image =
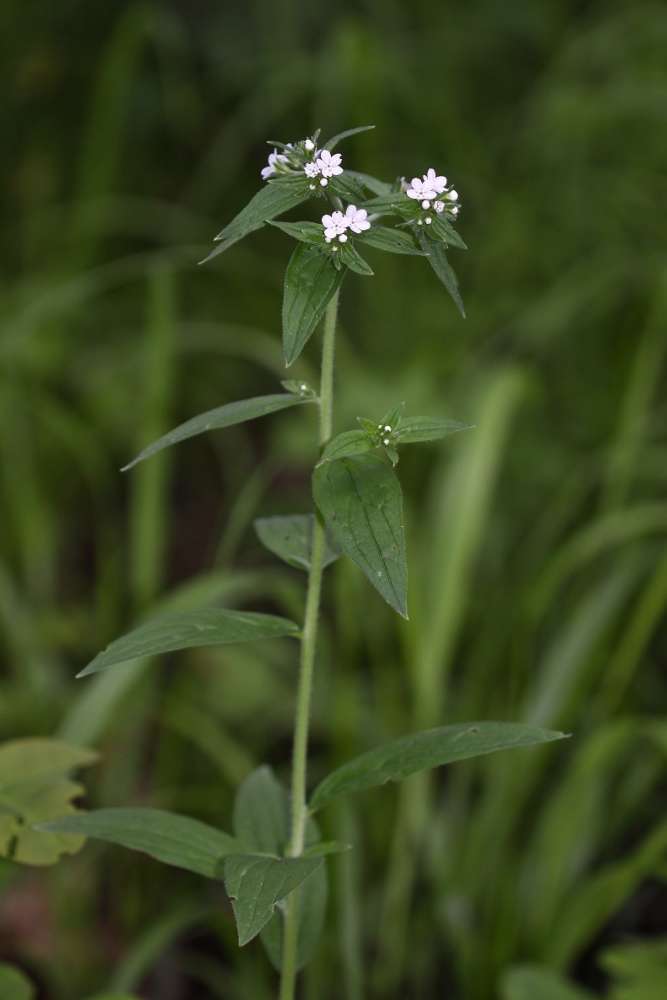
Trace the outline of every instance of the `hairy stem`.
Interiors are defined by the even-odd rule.
[[[293,748],[291,803],[291,856],[298,857],[303,851],[307,816],[306,793],[308,735],[323,563],[325,527],[317,512],[313,530],[311,565],[309,573],[301,651]],[[321,370],[319,440],[320,450],[330,440],[332,428],[333,384],[335,338],[338,290],[327,307],[325,318]],[[288,897],[284,928],[280,1000],[293,1000],[296,978],[298,930],[298,891]]]

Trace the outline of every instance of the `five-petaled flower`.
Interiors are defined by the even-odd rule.
[[[331,215],[327,214],[323,215],[322,220],[326,242],[331,242],[332,239],[338,237],[340,242],[347,242],[347,237],[344,232],[348,227],[349,221],[341,211],[334,211]]]
[[[262,179],[266,180],[272,175],[277,172],[275,165],[278,163],[288,163],[288,158],[286,155],[279,153],[274,149],[273,153],[269,154],[268,161],[268,165],[261,170]]]
[[[345,218],[352,232],[359,233],[370,228],[370,223],[367,219],[367,211],[364,209],[357,209],[355,205],[349,205],[345,213]]]
[[[327,150],[322,150],[315,162],[325,179],[343,173],[343,169],[341,165],[342,157],[340,153],[332,154]]]
[[[434,199],[437,193],[428,180],[425,174],[423,180],[413,177],[411,184],[406,193],[412,199],[421,201],[424,200],[429,202]],[[423,205],[424,208],[428,208],[428,205]]]
[[[424,183],[434,190],[434,193],[441,194],[445,191],[447,184],[447,178],[444,176],[436,176],[434,168],[430,168],[424,176]]]
[[[320,169],[315,162],[310,162],[305,164],[304,171],[307,177],[312,178],[316,177],[319,173]]]

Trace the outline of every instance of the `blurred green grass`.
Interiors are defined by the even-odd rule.
[[[411,622],[398,623],[351,566],[337,564],[329,582],[314,727],[312,777],[360,749],[420,726],[478,718],[520,718],[573,731],[569,745],[460,767],[330,809],[331,832],[361,848],[334,864],[332,926],[304,983],[304,997],[367,997],[496,998],[501,973],[517,961],[540,961],[603,990],[596,954],[611,943],[667,932],[664,623],[667,595],[664,358],[667,341],[666,167],[667,11],[657,2],[480,1],[476,4],[383,1],[267,4],[22,3],[7,0],[0,13],[2,68],[0,351],[0,737],[56,733],[101,748],[105,760],[89,782],[91,803],[162,805],[227,825],[234,788],[258,761],[288,766],[295,665],[288,645],[203,651],[73,684],[74,673],[94,652],[138,619],[172,608],[219,602],[300,612],[303,580],[262,553],[249,527],[254,516],[307,509],[316,428],[303,412],[233,429],[162,455],[124,477],[116,471],[147,442],[186,417],[226,401],[274,389],[283,371],[279,338],[281,289],[290,241],[274,231],[257,233],[202,270],[196,267],[214,234],[257,189],[270,138],[285,139],[374,122],[376,130],[348,140],[344,162],[389,179],[435,167],[453,180],[464,204],[460,229],[471,250],[452,255],[468,311],[464,324],[422,261],[374,255],[375,281],[351,281],[342,299],[336,430],[406,399],[409,412],[431,412],[475,423],[476,430],[439,448],[410,449],[400,462],[411,551]],[[236,952],[232,920],[220,891],[112,848],[91,847],[46,875],[1,865],[0,952],[33,971],[52,1000],[70,1000],[106,985],[158,997],[271,997],[273,978],[256,945]],[[318,354],[313,342],[294,377],[312,377]]]

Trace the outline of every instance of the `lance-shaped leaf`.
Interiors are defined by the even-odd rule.
[[[564,738],[565,734],[523,724],[485,721],[469,724],[450,725],[413,734],[390,742],[361,755],[334,771],[318,785],[310,801],[310,808],[316,808],[341,795],[381,785],[389,781],[400,781],[417,772],[504,749],[543,743]]]
[[[434,216],[430,229],[430,236],[434,234],[446,243],[462,249],[467,249],[466,245],[459,235],[453,228],[443,214]]]
[[[83,670],[76,677],[82,677],[120,663],[161,653],[193,647],[271,638],[288,635],[297,636],[300,631],[299,626],[284,618],[271,615],[223,609],[202,609],[173,615],[147,622],[131,632],[114,641]]]
[[[294,252],[286,270],[282,316],[283,328],[283,346],[286,365],[290,365],[300,354],[340,284],[345,273],[344,269],[337,269],[329,257],[314,247],[299,243]]]
[[[316,396],[301,395],[291,392],[267,395],[233,402],[203,413],[187,421],[146,447],[134,460],[124,467],[122,471],[126,471],[145,459],[164,449],[182,441],[208,431],[227,427],[263,416],[270,413],[304,403],[316,401]]]
[[[83,845],[84,837],[40,832],[33,829],[33,825],[75,811],[72,801],[83,794],[84,788],[68,776],[75,769],[95,763],[98,756],[95,752],[52,739],[44,738],[28,738],[10,741],[0,745],[0,856],[29,865],[48,865],[56,863],[62,855],[76,853]]]
[[[342,174],[330,178],[327,189],[329,196],[335,196],[340,198],[347,202],[355,205],[365,200],[366,194],[360,183],[346,171]]]
[[[352,845],[335,841],[322,841],[305,849],[302,853],[302,857],[318,857],[333,854],[346,852],[352,849]]]
[[[436,440],[457,432],[471,428],[471,426],[448,418],[421,416],[416,416],[401,419],[394,431],[398,443],[415,443]]]
[[[315,468],[313,476],[313,490],[315,502],[342,548],[364,572],[386,601],[403,616],[407,618],[407,568],[403,522],[401,489],[393,470],[380,459],[370,455],[360,455],[335,460]]]
[[[345,173],[351,176],[361,184],[378,196],[390,194],[392,190],[392,185],[378,179],[371,175],[356,171],[346,170]]]
[[[371,450],[375,445],[374,441],[365,430],[355,430],[341,433],[330,441],[325,448],[317,464],[318,467],[326,462],[348,456],[362,454]]]
[[[312,540],[315,518],[314,514],[277,516],[257,519],[253,522],[257,535],[266,548],[293,567],[309,571],[312,559]],[[341,556],[340,546],[327,526],[325,537],[323,560],[323,569]]]
[[[270,919],[276,904],[303,883],[323,862],[323,858],[285,858],[281,859],[251,854],[238,854],[227,857],[224,862],[224,878],[227,891],[232,901],[241,947],[254,938]]]
[[[313,245],[326,246],[323,224],[306,221],[294,223],[284,223],[272,221],[269,224],[281,230],[301,242]]]
[[[207,824],[189,817],[154,808],[107,808],[69,816],[45,824],[39,828],[55,832],[76,834],[120,845],[133,850],[145,853],[166,864],[188,870],[210,878],[220,878],[220,862],[229,854],[239,852],[242,848],[233,837]]]
[[[366,276],[373,276],[373,271],[367,263],[349,243],[339,244],[339,260],[356,273]]]
[[[360,206],[366,209],[369,215],[393,215],[410,218],[414,217],[416,210],[415,203],[402,191],[378,195],[380,196],[366,201]]]
[[[424,256],[424,252],[417,246],[412,236],[403,230],[376,226],[372,226],[358,235],[356,239],[373,247],[397,254]]]
[[[220,244],[200,263],[206,263],[248,234],[260,228],[268,221],[303,202],[311,196],[308,178],[304,175],[299,174],[292,176],[286,176],[269,182],[255,194],[251,200],[223,230],[215,238]]]
[[[341,132],[330,139],[322,148],[327,150],[332,151],[339,142],[343,140],[343,139],[362,132],[374,129],[374,125],[358,127]]]
[[[22,971],[15,967],[5,963],[0,963],[0,997],[4,1000],[31,1000],[35,997],[36,991],[35,987]]]
[[[430,238],[426,233],[420,232],[418,237],[421,247],[428,256],[429,262],[437,275],[443,283],[465,319],[465,310],[458,289],[457,281],[453,271],[447,260],[443,244]]]

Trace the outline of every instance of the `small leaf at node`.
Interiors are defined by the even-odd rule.
[[[313,401],[317,401],[317,395],[314,389],[306,382],[302,380],[284,380],[280,384],[289,392],[307,398]]]
[[[329,197],[335,196],[351,204],[358,204],[366,199],[366,194],[360,183],[346,171],[344,173],[333,177],[329,180],[327,191]]]
[[[471,425],[467,425],[451,419],[425,416],[402,418],[395,428],[395,434],[399,444],[433,441],[444,437],[467,429],[471,429]]]
[[[467,249],[466,245],[459,235],[449,223],[444,214],[434,216],[430,229],[430,235],[434,234],[447,244],[463,249]]]
[[[302,857],[318,857],[326,855],[345,852],[352,849],[352,845],[334,841],[322,841],[305,849],[302,853]]]
[[[45,738],[28,738],[9,741],[0,745],[0,856],[20,863],[40,866],[55,864],[63,854],[75,854],[83,845],[84,837],[34,830],[33,825],[76,811],[72,801],[83,794],[84,788],[69,777],[71,771],[94,763],[99,758],[95,752],[57,740]]]
[[[402,496],[400,486],[394,472],[380,459],[370,455],[361,455],[334,460],[315,468],[313,476],[313,492],[315,501],[325,520],[343,549],[364,572],[385,600],[403,616],[407,618],[407,567],[402,512]]]
[[[444,285],[465,319],[465,312],[458,288],[456,277],[446,257],[442,243],[431,239],[425,232],[420,232],[418,238],[422,248],[428,256],[429,262],[433,269]]]
[[[283,394],[274,394],[237,401],[227,404],[199,415],[182,424],[148,446],[131,462],[120,471],[126,471],[140,462],[165,448],[197,435],[211,430],[224,428],[253,419],[302,403],[315,401],[316,397],[305,392],[297,395],[291,391],[289,395]]]
[[[85,676],[123,662],[171,651],[200,646],[213,645],[262,639],[288,635],[298,636],[300,632],[299,626],[289,620],[271,615],[222,609],[203,609],[169,616],[148,622],[113,642],[90,663],[77,677]]]
[[[308,178],[300,174],[270,181],[256,193],[249,203],[237,215],[215,238],[220,244],[200,263],[206,263],[248,234],[260,228],[268,221],[303,202],[311,196]]]
[[[366,276],[373,276],[373,271],[367,263],[349,243],[339,244],[339,260],[356,273]]]
[[[281,859],[251,854],[238,854],[228,856],[223,863],[225,885],[232,902],[237,925],[240,947],[254,938],[271,918],[275,905],[298,887],[323,863],[323,858],[285,858]]]
[[[62,818],[44,825],[44,829],[65,833],[74,833],[120,845],[133,850],[145,853],[166,864],[181,868],[212,878],[220,878],[220,861],[231,853],[238,853],[242,847],[233,837],[209,825],[189,817],[162,810],[149,808],[111,808],[92,811]]]
[[[289,235],[304,243],[325,246],[324,230],[322,224],[310,222],[286,223],[272,221],[268,224],[280,229]]]
[[[374,125],[358,127],[341,132],[330,139],[322,148],[329,151],[333,150],[337,144],[345,138],[349,137],[355,134],[374,129]]]
[[[372,225],[370,229],[364,231],[358,235],[357,239],[370,246],[396,254],[424,256],[424,252],[417,246],[412,236],[403,230],[381,227]]]
[[[360,207],[365,208],[369,215],[395,215],[409,218],[415,216],[415,203],[402,191],[386,194],[382,194],[375,198],[365,201]]]
[[[352,177],[371,191],[378,196],[383,195],[390,194],[392,190],[392,185],[365,173],[349,170],[345,170],[346,174]]]
[[[314,247],[298,244],[286,270],[282,317],[283,321],[283,344],[286,366],[290,365],[300,354],[340,284],[345,272],[336,268],[329,257]]]
[[[382,426],[383,430],[391,431],[395,430],[403,414],[405,403],[403,402],[395,405],[389,409],[380,422]]]
[[[485,722],[452,725],[416,733],[390,742],[361,755],[334,771],[318,785],[310,801],[310,808],[318,808],[326,802],[341,795],[381,785],[389,781],[400,781],[417,772],[461,760],[505,749],[542,743],[565,738],[565,734],[519,723]]]
[[[266,548],[293,567],[309,571],[312,558],[312,539],[315,517],[312,513],[307,515],[288,515],[257,519],[253,522],[257,535]],[[338,543],[327,526],[323,562],[323,568],[334,562],[342,553]]]
[[[371,450],[375,445],[375,441],[371,439],[365,430],[355,430],[342,433],[331,440],[325,448],[316,466],[317,468],[326,462],[347,456],[362,454]]]

